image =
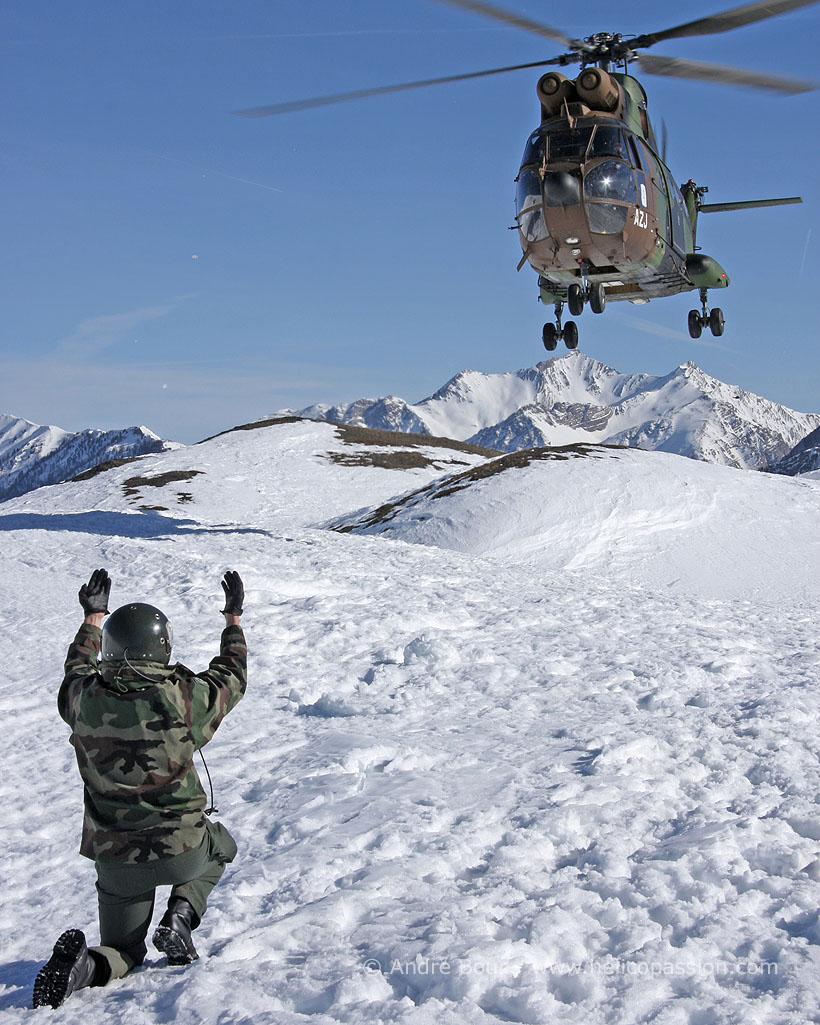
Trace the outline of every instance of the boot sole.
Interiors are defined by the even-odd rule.
[[[72,929],[64,932],[54,946],[51,958],[39,972],[34,983],[32,1005],[35,1008],[43,1006],[60,1007],[70,993],[69,988],[70,975],[79,955],[85,945],[85,937],[82,931]]]
[[[153,936],[152,941],[155,948],[167,956],[169,965],[176,966],[187,965],[198,959],[199,956],[195,950],[190,950],[177,932],[165,926],[159,925]]]

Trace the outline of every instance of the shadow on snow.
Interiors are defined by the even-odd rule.
[[[268,531],[259,528],[228,526],[201,526],[196,520],[168,518],[153,511],[132,514],[119,512],[91,511],[82,513],[62,514],[16,513],[0,516],[0,531],[29,530],[63,531],[133,538],[152,538],[196,534],[256,534],[272,536]]]

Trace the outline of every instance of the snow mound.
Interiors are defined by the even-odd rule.
[[[25,495],[3,504],[6,522],[18,522],[15,516],[83,516],[109,523],[120,521],[124,532],[176,531],[193,521],[280,529],[314,524],[370,504],[393,498],[443,475],[485,462],[492,452],[444,439],[366,430],[295,418],[284,418],[247,424],[195,445],[96,470],[58,486]]]
[[[820,491],[812,483],[700,463],[667,454],[589,445],[519,452],[427,486],[393,504],[333,524],[334,528],[530,564],[532,572],[551,575],[580,571],[603,578],[615,573],[635,583],[719,597],[820,595]]]

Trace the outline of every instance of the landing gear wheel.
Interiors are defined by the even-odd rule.
[[[542,339],[545,349],[552,352],[556,349],[558,340],[558,329],[553,323],[545,323],[542,332]]]
[[[567,321],[562,330],[562,336],[565,344],[568,349],[576,349],[578,345],[578,329],[576,324],[572,321]]]
[[[713,308],[710,313],[709,318],[709,327],[713,336],[719,337],[719,336],[723,335],[725,322],[723,313],[720,308]]]
[[[703,325],[700,313],[696,310],[691,310],[688,315],[688,330],[691,338],[696,339],[701,337]]]
[[[568,287],[567,296],[567,305],[572,316],[579,316],[582,314],[584,307],[584,295],[581,287],[578,283],[573,283]]]
[[[598,314],[602,313],[606,305],[606,296],[603,284],[599,282],[589,286],[589,304],[593,313]]]

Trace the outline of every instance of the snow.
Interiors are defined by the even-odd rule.
[[[228,434],[198,446],[155,455],[83,482],[44,488],[4,504],[3,661],[0,708],[6,732],[0,775],[4,811],[0,1005],[8,1022],[30,1021],[31,982],[61,929],[78,926],[97,939],[93,865],[77,855],[82,809],[79,774],[54,702],[64,654],[81,616],[75,592],[94,567],[107,566],[114,581],[113,601],[151,600],[172,617],[179,659],[201,669],[216,650],[221,623],[219,577],[230,566],[244,577],[251,677],[247,694],[206,752],[222,819],[239,841],[240,854],[221,882],[196,937],[202,959],[186,969],[171,968],[152,950],[145,967],[102,990],[82,991],[57,1011],[36,1012],[54,1022],[177,1023],[484,1025],[499,1022],[694,1025],[816,1022],[820,991],[820,762],[817,757],[820,482],[735,471],[659,453],[606,451],[509,469],[435,500],[423,493],[435,476],[482,466],[480,458],[443,449],[422,449],[440,465],[403,470],[339,463],[327,454],[376,451],[342,441],[330,425],[295,423]],[[333,532],[327,521],[357,519],[408,492],[422,493],[394,517],[390,535]],[[123,484],[136,475],[156,480],[126,497]]]

